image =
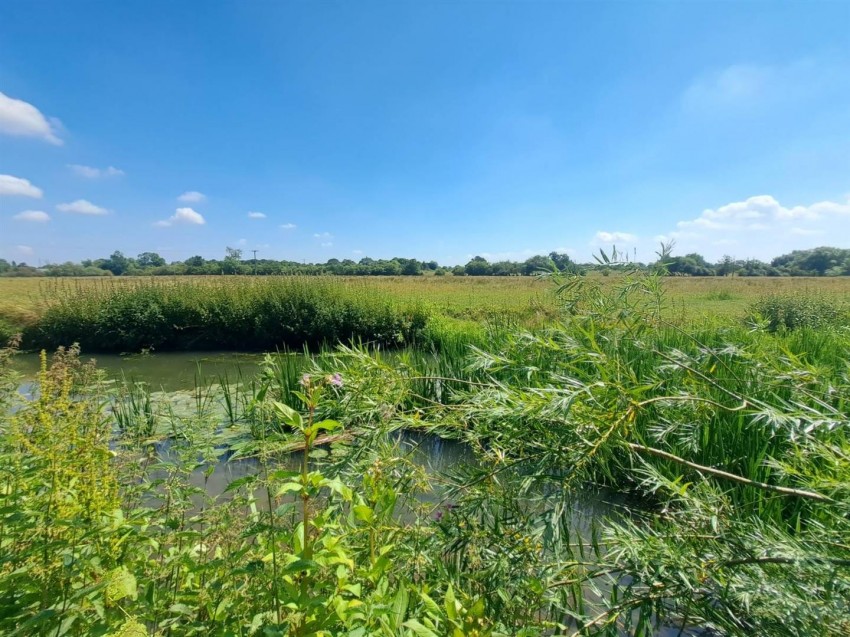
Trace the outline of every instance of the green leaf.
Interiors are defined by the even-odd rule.
[[[303,489],[303,485],[299,483],[295,482],[289,482],[284,484],[279,487],[276,493],[276,498],[289,492],[299,492]]]
[[[444,601],[446,612],[448,619],[453,621],[456,620],[457,616],[456,599],[454,594],[452,585],[450,584],[446,593]]]
[[[409,602],[409,596],[405,584],[400,584],[399,588],[394,598],[391,609],[391,614],[392,628],[397,629],[402,626],[402,623],[406,614]]]
[[[256,482],[259,476],[249,475],[250,476],[245,476],[232,481],[228,484],[224,490],[224,494],[225,493],[242,488],[241,487],[250,485]]]
[[[282,421],[294,428],[302,429],[303,421],[301,416],[298,412],[287,405],[279,401],[273,401],[272,405],[275,411]]]
[[[420,592],[419,595],[421,599],[425,605],[427,609],[434,617],[438,618],[442,618],[442,612],[438,604],[430,597],[424,592]]]
[[[358,504],[353,507],[353,511],[356,518],[362,521],[367,523],[372,521],[374,514],[372,508],[367,505],[363,504]]]
[[[473,617],[480,618],[484,618],[485,607],[483,599],[479,598],[473,605],[469,611],[469,614]]]
[[[342,426],[340,422],[333,420],[324,420],[314,424],[313,427],[317,430],[324,430],[329,432],[341,427]]]
[[[413,630],[416,635],[420,637],[438,637],[436,633],[432,630],[422,625],[418,620],[412,619],[405,622],[404,626]]]
[[[282,571],[283,574],[290,574],[314,570],[319,566],[315,561],[311,560],[299,559],[287,565]]]

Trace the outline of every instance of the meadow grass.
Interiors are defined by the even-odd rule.
[[[448,277],[333,277],[343,286],[362,294],[372,293],[401,302],[426,303],[443,315],[456,319],[477,321],[507,316],[529,326],[546,322],[558,313],[550,285],[532,277]],[[753,302],[764,296],[790,294],[816,294],[834,298],[846,298],[850,293],[850,277],[817,278],[809,277],[781,278],[757,277],[670,277],[663,281],[669,297],[671,315],[689,318],[706,317],[742,317]],[[148,278],[81,278],[55,279],[31,278],[0,278],[0,319],[17,326],[32,324],[52,305],[72,295],[86,294],[93,290],[99,295],[110,289],[137,286]],[[190,290],[201,287],[232,288],[249,287],[259,280],[279,279],[284,277],[259,277],[183,276],[179,277],[158,277],[152,280],[168,285],[183,286]],[[598,277],[603,283],[615,285],[620,276]]]

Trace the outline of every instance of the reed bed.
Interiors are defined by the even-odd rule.
[[[423,332],[430,312],[422,303],[401,303],[381,296],[366,288],[323,278],[282,277],[231,281],[208,281],[201,285],[189,286],[173,281],[141,280],[118,286],[105,284],[58,288],[51,302],[37,322],[24,332],[25,346],[53,348],[77,342],[86,351],[133,352],[143,350],[214,349],[251,351],[272,350],[278,347],[298,348],[338,342],[363,341],[378,346],[402,346],[416,341]]]

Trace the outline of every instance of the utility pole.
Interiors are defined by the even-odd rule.
[[[257,273],[257,257],[256,257],[258,250],[253,248],[252,252],[253,252],[254,270],[254,274],[256,277]]]

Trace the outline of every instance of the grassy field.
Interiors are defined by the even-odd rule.
[[[363,277],[343,279],[354,293],[376,291],[399,302],[424,302],[434,307],[439,313],[455,318],[476,320],[499,315],[509,315],[527,324],[540,324],[555,315],[555,304],[549,283],[529,278],[489,277]],[[748,306],[760,297],[773,294],[814,293],[837,299],[847,298],[850,293],[850,278],[728,278],[712,277],[698,278],[672,277],[664,281],[674,316],[689,318],[743,316]],[[118,286],[133,286],[150,279],[114,278],[35,279],[31,278],[0,278],[0,319],[18,326],[34,322],[53,301],[82,292]],[[252,285],[254,277],[186,277],[154,279],[164,284],[193,286]],[[600,278],[604,283],[616,281],[616,277]]]

